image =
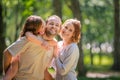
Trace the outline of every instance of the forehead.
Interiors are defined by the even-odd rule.
[[[48,19],[48,22],[54,22],[60,24],[61,24],[61,20],[60,19],[55,17],[52,17]]]
[[[63,25],[63,26],[67,26],[69,28],[74,29],[74,25],[70,22],[65,22]]]

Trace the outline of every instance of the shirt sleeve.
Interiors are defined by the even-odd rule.
[[[26,45],[27,47],[28,40],[24,37],[23,37],[19,39],[12,44],[7,48],[9,52],[10,52],[12,56],[14,56],[18,54],[22,51],[25,50]]]
[[[64,75],[66,75],[70,70],[71,68],[72,70],[72,66],[74,66],[77,58],[78,59],[77,57],[79,56],[79,51],[77,46],[72,45],[65,53],[62,53],[67,55],[63,57],[65,57],[65,58],[62,62],[58,56],[58,59],[57,57],[55,61],[57,70],[59,74]]]

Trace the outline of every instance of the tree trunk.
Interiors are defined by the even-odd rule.
[[[77,18],[78,20],[82,21],[81,9],[80,8],[79,0],[65,0],[68,6],[72,11],[74,18]],[[84,57],[82,47],[82,32],[81,34],[81,39],[79,43],[78,44],[80,53],[77,69],[78,67],[78,76],[80,77],[81,76],[85,76],[86,72],[84,65]],[[81,23],[82,23],[83,22],[81,22]],[[81,27],[81,29],[82,29],[82,28]]]
[[[99,45],[100,50],[99,55],[99,65],[101,65],[102,61],[101,63],[102,59],[102,53],[101,46],[101,42]]]
[[[90,48],[90,56],[91,66],[93,66],[93,56],[92,49],[92,45]]]
[[[53,14],[58,15],[62,20],[62,0],[53,0],[53,7],[54,11]],[[61,40],[60,36],[57,36],[58,41]]]
[[[15,7],[15,15],[16,13],[15,18],[15,32],[16,30],[15,36],[15,40],[14,40],[15,42],[18,38],[19,34],[18,33],[19,29],[18,20],[19,8],[19,0],[18,1]]]
[[[52,13],[58,15],[62,20],[62,0],[53,0],[53,6],[54,12]]]
[[[119,24],[120,20],[119,17],[120,19],[120,14],[119,16],[120,12],[119,0],[113,0],[114,4],[114,22],[115,20],[114,25],[114,50],[113,54],[114,58],[114,62],[112,68],[113,70],[117,70],[118,71],[119,70],[120,72],[120,22]]]
[[[6,26],[4,24],[3,20],[3,16],[2,12],[3,14],[2,1],[0,1],[0,75],[2,72],[2,59],[3,51],[6,47],[5,40],[5,32]]]

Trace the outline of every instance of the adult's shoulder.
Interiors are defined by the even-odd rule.
[[[78,48],[78,47],[77,43],[72,43],[68,46],[74,48]]]
[[[22,37],[20,38],[10,45],[7,49],[12,55],[16,55],[17,53],[21,51],[28,42],[29,41],[25,38],[27,37]]]
[[[79,52],[79,48],[77,44],[78,43],[72,43],[68,46],[68,50],[75,52],[73,51],[78,52]]]

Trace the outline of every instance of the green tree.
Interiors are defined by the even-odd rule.
[[[118,71],[119,70],[120,72],[120,1],[118,0],[113,0],[114,4],[114,50],[113,54],[114,58],[114,63],[112,68],[113,70],[117,70]]]
[[[68,6],[71,10],[73,14],[74,18],[76,18],[81,21],[81,25],[82,23],[82,16],[81,12],[82,14],[80,7],[79,0],[66,0],[66,2]],[[79,43],[78,42],[79,50],[80,54],[77,68],[78,68],[78,76],[85,76],[86,72],[85,70],[84,63],[83,59],[84,59],[82,47],[82,26],[81,29],[81,39]]]
[[[0,1],[0,73],[2,73],[2,59],[3,51],[6,47],[5,38],[6,27],[4,22],[3,19],[4,21],[3,14],[4,13],[3,8],[2,1]]]
[[[53,14],[58,15],[62,20],[62,2],[64,1],[60,0],[53,0],[53,7],[54,11],[53,9]],[[58,41],[61,40],[60,36],[57,36]]]
[[[112,17],[113,12],[112,14],[113,8],[112,10],[113,5],[111,1],[113,0],[101,0],[97,1],[89,0],[84,0],[81,4],[82,14],[83,20],[84,18],[83,25],[84,26],[82,30],[83,32],[83,44],[88,44],[89,42],[90,46],[90,51],[89,53],[91,54],[89,54],[91,57],[90,56],[91,60],[91,65],[95,64],[93,63],[94,61],[93,59],[94,55],[92,51],[92,50],[94,46],[92,45],[95,45],[95,47],[99,47],[100,51],[99,54],[100,60],[101,62],[101,56],[102,50],[101,52],[101,47],[100,47],[102,43],[108,42],[108,43],[112,44],[113,38],[113,15]]]

